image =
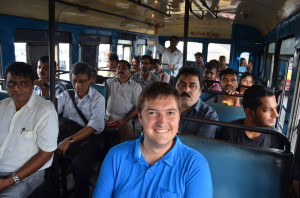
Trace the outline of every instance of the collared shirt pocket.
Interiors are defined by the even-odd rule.
[[[14,141],[12,141],[12,143],[10,147],[10,150],[13,150],[19,153],[31,152],[32,148],[33,150],[34,142],[34,131],[32,130],[23,130],[19,132],[15,135]]]
[[[156,194],[155,193],[155,198],[177,198],[179,197],[177,193],[175,192],[171,192],[161,188],[158,188]]]

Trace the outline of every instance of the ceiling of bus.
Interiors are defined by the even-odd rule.
[[[60,0],[71,3],[94,9],[92,10],[67,5],[60,2],[56,2],[56,21],[60,22],[115,29],[125,30],[149,34],[154,34],[154,25],[160,26],[159,35],[170,35],[174,34],[183,37],[185,4],[185,0]],[[212,11],[217,12],[218,19],[214,18],[201,3],[202,0],[191,0],[191,8],[195,15],[190,12],[189,37],[227,38],[231,38],[231,32],[232,24],[243,24],[255,27],[264,35],[271,31],[273,28],[292,14],[300,10],[300,0],[206,0],[207,5]],[[48,0],[0,0],[0,13],[37,19],[48,20]],[[161,11],[157,12],[145,7],[138,5],[139,2],[143,4]],[[94,10],[104,11],[114,15],[105,14],[97,12]]]

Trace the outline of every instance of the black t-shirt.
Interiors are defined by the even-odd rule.
[[[227,127],[222,127],[221,131],[220,131],[218,139],[226,140],[226,141],[230,142],[249,146],[253,146],[267,148],[276,148],[281,149],[283,148],[283,144],[282,142],[277,136],[268,134],[261,133],[261,134],[258,138],[252,139],[248,138],[248,137],[243,129]],[[232,122],[234,123],[243,125],[244,123],[244,119],[239,119]],[[274,130],[274,128],[272,127],[263,127],[266,129]]]

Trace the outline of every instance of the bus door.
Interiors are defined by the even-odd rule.
[[[290,87],[292,72],[294,64],[294,55],[295,49],[294,47],[295,43],[295,39],[294,37],[292,38],[286,39],[282,41],[280,48],[278,63],[274,69],[274,80],[273,87],[276,90],[279,107],[278,114],[279,112],[279,117],[278,121],[276,125],[279,131],[283,132],[283,133],[287,134],[287,128],[289,121],[289,117],[291,109],[291,107],[288,107],[289,96],[293,97],[291,96],[294,94],[290,92]]]

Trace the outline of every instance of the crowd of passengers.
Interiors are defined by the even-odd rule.
[[[39,96],[49,96],[49,58],[45,56],[38,61],[37,72],[39,79],[34,81],[34,73],[31,66],[20,62],[15,62],[9,65],[5,73],[6,86],[10,98],[0,101],[0,195],[6,197],[26,197],[42,183],[45,168],[51,167],[52,155],[56,148],[61,159],[68,157],[75,183],[75,197],[90,197],[89,177],[92,165],[103,148],[109,134],[114,133],[118,134],[118,143],[128,141],[111,150],[104,161],[100,173],[98,182],[93,197],[107,197],[124,193],[134,193],[133,197],[155,196],[158,192],[165,195],[184,195],[188,197],[212,197],[212,187],[210,173],[206,160],[190,148],[183,147],[176,133],[189,134],[206,138],[216,138],[236,143],[259,147],[282,148],[282,143],[274,136],[257,132],[225,127],[220,130],[217,126],[183,120],[180,120],[180,115],[218,121],[218,115],[214,109],[200,99],[202,88],[225,92],[225,95],[218,95],[210,99],[211,102],[245,108],[246,118],[233,121],[239,124],[252,127],[259,127],[275,130],[273,127],[278,117],[276,99],[272,90],[261,85],[253,85],[253,76],[249,73],[243,73],[240,82],[243,87],[238,87],[238,72],[226,66],[224,56],[220,56],[220,61],[212,60],[204,65],[202,53],[195,53],[196,62],[190,66],[180,68],[182,63],[182,54],[176,47],[179,39],[173,35],[170,48],[165,48],[156,42],[157,48],[162,55],[161,59],[154,60],[148,55],[133,58],[132,64],[124,60],[118,60],[118,56],[113,52],[107,53],[107,64],[110,70],[106,75],[112,78],[106,80],[87,64],[82,62],[74,64],[71,73],[71,79],[74,90],[67,90],[58,80],[55,84],[55,92],[57,100],[57,112],[51,102]],[[81,129],[65,137],[60,134],[68,134],[64,127],[59,127],[57,114],[80,125]],[[178,169],[187,168],[185,180],[175,171],[154,174],[156,169],[160,171],[171,168],[159,166],[163,162]],[[95,89],[90,87],[90,83],[99,83],[101,80],[107,87],[107,100]],[[141,133],[136,133],[134,120],[137,116],[143,129]],[[180,163],[175,165],[175,151],[182,153]],[[139,182],[129,178],[132,174],[135,178],[146,177]],[[127,170],[126,174],[118,175],[118,169]],[[190,170],[203,173],[190,175]],[[160,179],[165,183],[159,190],[157,185],[162,185]],[[164,124],[170,124],[169,128],[160,127]],[[199,166],[192,167],[194,162],[199,162]],[[170,75],[162,69],[172,70]],[[234,94],[244,94],[242,99]],[[174,180],[168,178],[174,174]],[[136,167],[138,162],[142,167]],[[191,158],[195,160],[183,160]],[[174,185],[180,186],[174,189]],[[167,134],[170,129],[171,135]],[[193,184],[196,180],[198,185]]]

